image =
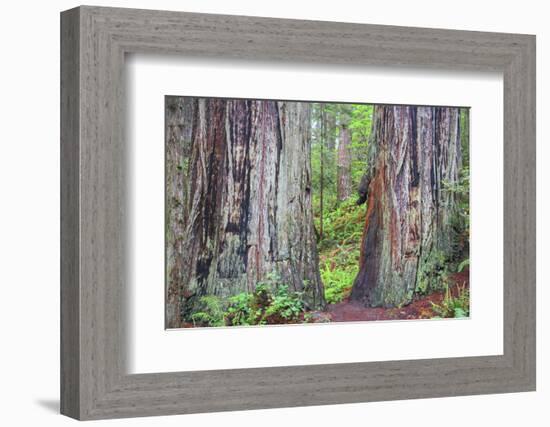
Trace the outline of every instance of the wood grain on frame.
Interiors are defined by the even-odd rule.
[[[61,412],[79,420],[313,405],[535,390],[535,37],[527,35],[475,32],[156,11],[90,7],[84,6],[61,13],[61,317]],[[126,252],[129,238],[126,216],[127,185],[126,142],[124,137],[125,103],[124,56],[128,53],[166,53],[198,57],[230,58],[287,61],[297,64],[383,65],[446,69],[501,71],[504,77],[504,355],[492,356],[246,369],[128,375],[126,369],[125,292],[129,275]]]

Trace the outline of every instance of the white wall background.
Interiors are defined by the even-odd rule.
[[[59,11],[76,6],[79,2],[58,0],[47,2],[32,1],[3,3],[0,25],[2,50],[0,81],[0,284],[3,292],[0,304],[1,345],[0,362],[4,372],[0,377],[0,424],[10,426],[27,425],[62,426],[74,422],[58,414],[59,350]],[[545,287],[550,276],[544,269],[548,256],[549,227],[543,219],[550,214],[548,182],[550,171],[542,166],[550,162],[548,145],[542,143],[549,138],[549,128],[544,119],[550,115],[550,97],[547,77],[550,73],[550,30],[545,2],[533,0],[513,1],[481,1],[461,0],[457,2],[394,0],[383,2],[340,0],[331,2],[284,0],[265,2],[254,0],[212,0],[98,1],[97,5],[161,9],[233,14],[476,30],[529,33],[537,35],[538,113],[538,304],[538,392],[526,393],[359,404],[108,421],[109,425],[126,426],[165,425],[237,426],[350,425],[416,426],[443,425],[447,427],[483,424],[503,426],[546,426],[550,421],[550,373],[548,361],[550,315],[544,302],[550,295]]]

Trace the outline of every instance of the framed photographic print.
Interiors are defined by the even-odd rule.
[[[281,407],[535,390],[535,36],[93,7],[83,6],[61,14],[62,65],[61,70],[62,169],[61,412],[78,420]]]

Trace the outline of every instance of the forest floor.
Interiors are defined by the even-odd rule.
[[[341,291],[339,302],[329,303],[323,311],[315,311],[303,312],[297,317],[291,321],[273,313],[266,317],[262,317],[263,323],[251,320],[247,323],[233,324],[241,326],[263,324],[325,323],[334,322],[348,322],[392,320],[425,319],[448,317],[467,317],[469,309],[469,269],[465,268],[462,272],[449,274],[447,281],[447,289],[426,295],[417,295],[410,304],[400,307],[391,308],[375,307],[366,307],[358,303],[349,301],[351,286]],[[220,307],[219,300],[210,298],[204,312],[199,312],[195,315],[201,315],[200,320],[196,322],[187,322],[182,325],[183,328],[190,328],[210,326],[231,326],[231,319],[226,318],[227,310]],[[250,315],[248,305],[244,309],[240,307],[241,312]],[[456,310],[462,310],[459,316]],[[253,297],[251,301],[257,301]],[[208,322],[203,321],[206,317]]]
[[[344,299],[342,302],[328,305],[326,311],[312,313],[313,322],[339,322],[362,321],[391,320],[420,319],[428,319],[439,316],[433,309],[433,304],[438,305],[442,303],[445,297],[445,291],[439,291],[428,295],[418,296],[408,305],[398,308],[369,308],[357,303],[349,302],[349,298]],[[469,272],[466,268],[464,271],[450,275],[450,282],[449,291],[453,297],[457,297],[461,287],[469,290]]]

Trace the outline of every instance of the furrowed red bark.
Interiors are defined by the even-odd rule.
[[[170,327],[178,327],[181,322],[189,319],[199,298],[205,295],[214,295],[224,298],[243,292],[252,292],[257,284],[273,273],[292,290],[302,292],[308,308],[317,309],[324,307],[323,289],[319,274],[311,202],[310,129],[310,113],[308,104],[286,102],[208,99],[197,99],[196,103],[192,150],[189,157],[188,196],[183,215],[185,219],[182,237],[181,257],[184,271],[180,284],[180,315]]]
[[[369,176],[368,204],[360,258],[360,269],[352,289],[351,300],[360,302],[368,306],[399,306],[410,302],[415,292],[429,290],[438,284],[431,282],[426,270],[433,267],[435,259],[449,259],[452,255],[453,228],[451,219],[455,213],[456,200],[453,193],[445,190],[445,185],[458,183],[461,164],[461,149],[459,131],[459,108],[432,107],[375,106],[373,121],[373,151],[372,162],[367,168]]]

